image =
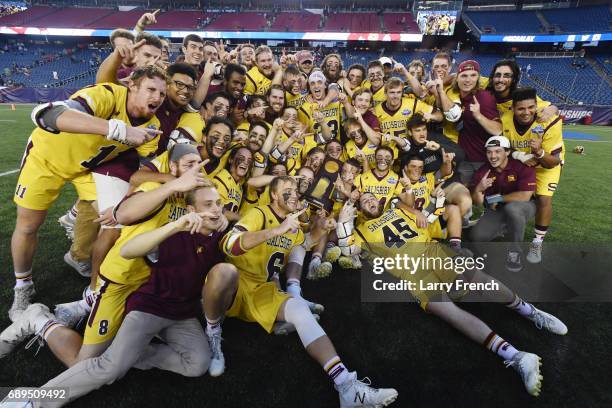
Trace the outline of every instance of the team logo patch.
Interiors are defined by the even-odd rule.
[[[388,183],[391,184],[396,184],[397,182],[397,180],[393,177],[392,177],[388,179]]]
[[[532,129],[531,132],[532,133],[538,134],[542,134],[544,133],[544,129],[543,129],[542,125],[538,125]]]
[[[507,177],[507,181],[510,182],[515,182],[516,180],[516,179],[515,175],[508,175]]]
[[[146,127],[149,129],[157,130],[157,127],[155,125],[151,124],[150,125]]]
[[[410,109],[406,109],[402,111],[402,113],[405,117],[406,116],[410,115],[411,111]]]

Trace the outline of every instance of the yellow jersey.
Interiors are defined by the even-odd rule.
[[[187,138],[195,142],[197,146],[201,146],[204,136],[203,132],[206,125],[204,120],[201,116],[199,112],[184,112],[180,117],[175,130],[182,137]]]
[[[173,195],[164,202],[155,210],[148,215],[144,215],[140,223],[131,225],[124,226],[121,230],[120,236],[115,243],[106,256],[100,267],[100,274],[106,279],[119,284],[126,284],[146,280],[150,274],[150,270],[145,261],[145,257],[140,257],[132,259],[125,259],[120,254],[121,247],[128,241],[134,237],[143,233],[153,230],[162,226],[169,222],[174,221],[188,212],[184,200]],[[147,182],[140,185],[135,192],[145,192],[154,190],[160,187],[161,183]]]
[[[299,109],[306,101],[308,94],[301,94],[295,95],[289,92],[285,91],[285,96],[286,106],[289,107],[293,107],[297,109]]]
[[[353,140],[349,140],[344,146],[344,152],[347,159],[356,157],[357,153],[359,150],[365,154],[370,169],[374,169],[376,166],[375,153],[378,146],[369,142],[369,141],[360,149]]]
[[[416,183],[412,183],[411,188],[413,192],[415,199],[413,207],[420,211],[427,207],[430,202],[431,193],[435,190],[435,178],[434,173],[427,173],[422,175]]]
[[[294,142],[285,153],[287,170],[289,175],[294,175],[297,170],[302,166],[308,152],[318,145],[313,134],[305,137],[302,143],[298,142]],[[283,129],[280,138],[280,143],[282,143],[290,138]],[[270,155],[270,161],[274,164],[279,162]]]
[[[212,181],[215,185],[225,209],[229,211],[237,213],[241,205],[243,194],[243,184],[236,182],[230,173],[227,169],[223,169],[213,177]]]
[[[288,260],[288,256],[293,247],[300,245],[304,242],[304,233],[300,228],[294,233],[287,233],[270,239],[246,251],[240,248],[239,240],[234,241],[234,245],[228,249],[228,237],[233,234],[239,234],[245,232],[254,232],[274,228],[280,225],[284,221],[268,206],[259,206],[248,211],[245,215],[223,239],[223,250],[229,257],[229,262],[236,266],[240,273],[241,277],[257,284],[267,282],[275,274],[280,274]]]
[[[406,139],[408,139],[406,123],[413,117],[415,113],[429,113],[433,112],[433,107],[411,95],[402,97],[402,101],[400,106],[396,111],[391,111],[387,108],[385,103],[381,103],[375,107],[374,112],[380,123],[380,131],[384,134],[389,134]]]
[[[324,117],[327,125],[331,128],[332,138],[340,141],[340,129],[342,125],[342,106],[340,102],[336,101],[337,102],[332,102],[320,110]],[[321,127],[313,118],[314,111],[319,109],[316,103],[306,101],[298,110],[298,120],[302,123],[307,125],[306,133],[314,133],[314,136],[319,136],[321,132]]]
[[[385,211],[380,217],[362,222],[356,228],[351,240],[354,245],[370,251],[378,256],[393,255],[400,252],[397,250],[407,243],[427,243],[432,241],[426,229],[422,229],[417,226],[416,217],[412,214],[402,209],[396,208]],[[419,247],[419,254],[423,252],[424,246]]]
[[[109,161],[132,147],[113,140],[108,140],[105,136],[92,134],[80,134],[65,132],[53,133],[38,127],[31,133],[29,145],[36,146],[35,154],[40,157],[53,169],[54,173],[66,179],[73,179],[90,171],[101,164]],[[154,116],[139,123],[132,123],[127,111],[127,102],[128,88],[124,86],[110,83],[103,83],[84,88],[73,94],[70,99],[77,101],[82,105],[86,112],[95,117],[106,119],[117,119],[123,121],[129,126],[134,126],[142,128],[160,129],[160,121]],[[156,151],[158,141],[157,137],[137,148],[138,153],[142,156],[147,156]]]
[[[244,90],[244,95],[251,95],[256,94],[261,95],[265,95],[271,86],[271,79],[262,74],[259,70],[257,66],[253,66],[246,74],[246,84]]]
[[[535,120],[522,134],[517,130],[514,121],[514,115],[511,110],[501,116],[503,135],[509,139],[512,147],[514,150],[531,153],[530,143],[531,139],[538,138],[542,138],[542,147],[547,154],[558,156],[563,164],[565,151],[562,133],[562,120],[558,115],[546,122],[540,123]]]
[[[379,200],[384,199],[384,207],[387,208],[393,198],[398,196],[402,192],[403,188],[399,181],[399,177],[394,171],[390,170],[385,177],[380,178],[374,174],[372,170],[370,170],[355,177],[354,184],[356,186],[360,193],[371,193]]]

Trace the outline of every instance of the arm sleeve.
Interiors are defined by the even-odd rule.
[[[259,208],[255,207],[248,211],[232,229],[223,237],[222,248],[224,253],[229,256],[238,256],[247,252],[242,248],[240,240],[241,237],[244,232],[253,232],[261,230],[265,227],[265,221],[263,212]]]
[[[71,99],[78,102],[83,108],[85,112],[93,116],[105,119],[109,119],[114,114],[116,106],[120,97],[120,90],[118,85],[106,83],[103,83],[81,89],[71,96]]]

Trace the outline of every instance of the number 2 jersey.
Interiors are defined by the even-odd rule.
[[[231,240],[238,234],[245,232],[254,232],[274,228],[280,225],[284,219],[279,217],[270,206],[266,205],[253,208],[247,212],[227,235],[223,239],[223,250],[229,256],[228,260],[239,269],[241,278],[246,279],[254,283],[265,283],[276,273],[280,273],[286,264],[292,248],[304,242],[304,233],[300,227],[295,233],[288,232],[270,239],[246,251],[240,247],[239,239]]]
[[[28,145],[29,153],[43,159],[54,173],[67,179],[71,179],[88,172],[100,164],[111,160],[132,147],[116,141],[108,140],[105,136],[85,133],[81,134],[64,132],[53,133],[37,127],[32,133]],[[125,122],[127,126],[156,129],[160,128],[159,120],[154,116],[148,119],[137,121],[130,118],[127,112],[127,103],[128,87],[109,83],[104,83],[83,88],[72,95],[70,99],[77,101],[89,115],[105,119],[117,119]],[[137,148],[141,156],[146,156],[156,150],[158,137]]]

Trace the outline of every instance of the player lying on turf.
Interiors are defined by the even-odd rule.
[[[220,197],[211,181],[207,179],[200,187],[185,194],[188,213],[178,219],[151,231],[135,236],[122,246],[120,253],[125,259],[146,258],[150,274],[149,280],[127,298],[125,310],[126,315],[120,328],[110,347],[101,356],[81,361],[42,386],[69,389],[69,397],[58,402],[44,402],[44,407],[61,407],[90,392],[123,377],[132,366],[142,370],[158,368],[190,377],[202,376],[208,370],[211,359],[211,353],[207,338],[198,319],[202,314],[201,292],[228,292],[227,288],[235,290],[238,273],[234,266],[223,262],[223,254],[219,248],[219,242],[223,233],[217,230],[224,222]],[[216,301],[228,305],[232,297],[206,296],[206,302]],[[150,343],[154,336],[159,336],[164,342]],[[38,407],[40,403],[36,402],[32,406]]]
[[[529,394],[536,396],[541,392],[542,376],[540,372],[541,358],[535,354],[517,350],[508,342],[491,330],[489,326],[472,314],[458,307],[452,300],[466,294],[457,291],[429,290],[421,288],[421,284],[434,283],[453,283],[461,279],[473,282],[496,282],[498,289],[494,291],[478,292],[485,301],[501,303],[514,310],[522,316],[534,322],[537,328],[544,328],[553,333],[563,335],[567,334],[567,327],[557,318],[524,301],[503,284],[479,270],[466,271],[462,276],[451,269],[438,268],[426,269],[421,268],[413,274],[407,270],[389,270],[391,274],[401,279],[415,283],[416,289],[410,292],[425,311],[439,317],[473,340],[499,355],[507,366],[512,366],[520,375]],[[419,228],[416,217],[402,208],[390,209],[383,213],[383,205],[371,194],[366,193],[361,196],[359,202],[365,221],[356,227],[352,224],[356,213],[356,208],[348,202],[343,208],[338,219],[337,230],[339,245],[344,255],[352,255],[360,253],[365,249],[375,256],[382,257],[393,257],[397,254],[409,254],[433,259],[440,258],[444,259],[457,255],[450,249],[445,249],[439,244],[434,244],[427,229]]]
[[[297,183],[292,177],[275,177],[270,186],[271,204],[251,209],[223,239],[223,250],[229,257],[230,262],[236,266],[240,274],[231,306],[226,310],[218,310],[214,316],[206,312],[207,332],[220,341],[211,343],[213,357],[222,355],[220,344],[221,328],[220,322],[223,315],[251,322],[257,322],[269,333],[276,321],[285,321],[293,324],[308,354],[321,365],[334,383],[339,393],[341,407],[372,406],[387,406],[397,398],[397,391],[393,389],[375,389],[358,380],[354,372],[350,373],[339,357],[332,343],[313,316],[306,302],[281,292],[270,278],[275,274],[281,272],[287,263],[291,250],[297,246],[303,246],[306,251],[327,230],[314,228],[309,234],[303,234],[298,218],[305,209],[297,212],[299,199]]]

